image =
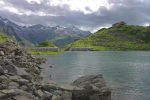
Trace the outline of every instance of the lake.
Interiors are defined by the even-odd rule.
[[[95,74],[103,74],[108,86],[112,89],[112,100],[150,100],[150,52],[136,51],[109,51],[89,52],[91,51],[83,52],[76,51],[72,52],[65,52],[64,54],[52,56],[43,56],[48,58],[48,59],[47,63],[42,65],[44,69],[42,71],[42,75],[45,81],[49,80],[51,76],[53,80],[57,82],[67,83],[71,83],[71,82],[79,77],[84,75]],[[50,68],[49,65],[53,65],[53,68]]]

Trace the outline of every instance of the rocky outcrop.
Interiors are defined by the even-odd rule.
[[[112,25],[112,27],[121,27],[127,24],[123,21],[119,21],[121,22],[118,22]]]
[[[46,83],[42,81],[41,77],[39,76],[41,71],[40,64],[45,62],[45,59],[37,58],[32,57],[28,52],[22,49],[14,43],[12,42],[6,42],[8,43],[0,44],[0,100],[110,100],[111,93],[109,89],[107,87],[102,76],[103,75],[97,75],[85,76],[78,79],[71,84],[61,84],[53,82]]]

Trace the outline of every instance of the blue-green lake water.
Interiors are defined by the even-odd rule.
[[[45,81],[48,81],[50,78],[50,73],[52,76],[52,80],[53,80],[57,82],[70,83],[74,80],[81,76],[85,75],[94,74],[103,74],[108,86],[112,89],[112,100],[150,100],[150,52],[136,51],[102,51],[98,52],[65,52],[64,54],[52,56],[44,56],[48,58],[48,60],[46,64],[42,65],[44,69],[43,68],[42,74]],[[49,65],[53,65],[53,68],[50,68]]]

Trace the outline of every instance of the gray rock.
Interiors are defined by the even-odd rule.
[[[3,89],[5,90],[0,90],[0,99],[3,99],[9,97],[18,95],[18,93],[13,89]]]
[[[36,93],[38,97],[42,98],[44,94],[42,90],[37,90]]]
[[[0,77],[0,81],[3,80],[7,80],[9,78],[5,75],[1,75]]]
[[[25,85],[24,85],[19,88],[25,91],[29,90],[27,89],[29,88]]]
[[[0,83],[0,90],[6,89],[8,86],[8,85],[4,83]]]
[[[53,93],[53,95],[62,95],[63,91],[59,90],[55,90]]]
[[[72,100],[72,93],[67,91],[64,91],[61,96],[61,100]],[[93,98],[93,100],[94,100],[94,99]]]
[[[16,89],[16,93],[17,92],[20,94],[12,97],[16,100],[36,100],[34,94],[33,96],[32,92],[26,91],[20,90],[22,89]],[[37,98],[37,100],[38,100],[38,99]]]
[[[8,60],[5,60],[5,66],[4,64],[3,69],[8,71],[8,73],[16,74],[17,72],[16,67],[13,63]]]
[[[18,79],[14,81],[19,83],[19,85],[26,85],[30,82],[28,80],[24,79]]]
[[[3,51],[0,51],[0,56],[4,56],[5,55]]]
[[[8,76],[10,80],[17,82],[19,78],[20,80],[21,78],[22,77],[15,75],[10,75],[12,76]]]
[[[13,97],[13,100],[33,100],[33,99],[26,96],[20,95]]]
[[[19,84],[15,82],[10,82],[8,88],[13,89],[15,89],[19,87]]]
[[[52,89],[55,90],[60,90],[69,91],[78,90],[82,90],[82,88],[79,88],[79,87],[67,84],[53,83],[47,83],[49,84],[44,84],[43,83],[42,88],[47,91],[51,91]]]
[[[6,94],[2,93],[0,93],[0,100],[4,99],[6,96]]]
[[[73,85],[83,88],[85,88],[83,90],[79,91],[73,91],[73,100],[111,100],[111,92],[109,88],[107,87],[104,79],[102,75],[86,75],[88,76],[84,76],[78,79],[73,82]]]
[[[42,100],[51,100],[52,94],[52,93],[45,91],[44,92],[44,93],[41,99]]]
[[[14,100],[38,100],[40,99],[36,99],[34,95],[31,94],[33,93],[27,93],[29,92],[22,91],[20,94],[12,97],[13,99]]]
[[[20,68],[16,67],[17,75],[21,76],[23,78],[31,81],[32,80],[32,76],[28,73],[26,72],[24,68]]]
[[[61,96],[59,95],[53,95],[51,99],[52,100],[61,100]]]
[[[0,75],[4,75],[5,73],[4,72],[4,68],[3,70],[2,66],[0,66]]]

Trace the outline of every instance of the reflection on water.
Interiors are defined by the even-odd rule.
[[[50,74],[52,74],[52,78],[54,81],[68,83],[72,82],[72,81],[81,76],[89,74],[103,74],[108,84],[111,88],[113,92],[113,100],[149,100],[150,98],[150,79],[149,81],[150,73],[150,52],[129,52],[113,51],[109,52],[108,51],[104,52],[67,52],[61,55],[53,56],[47,56],[48,60],[48,62],[42,66],[45,68],[43,69],[42,74],[46,82],[50,78]],[[54,68],[49,68],[48,66],[53,64]]]

